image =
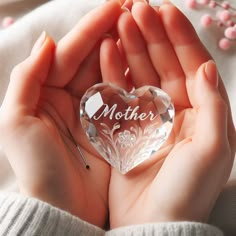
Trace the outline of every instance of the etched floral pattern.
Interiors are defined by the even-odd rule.
[[[130,133],[130,131],[126,130],[124,132],[120,132],[118,135],[118,142],[121,146],[121,148],[123,148],[132,147],[134,144],[136,140],[136,136],[135,135]]]
[[[97,143],[100,143],[102,148],[101,153],[103,153],[103,157],[114,167],[124,174],[142,162],[150,157],[154,152],[160,148],[160,147],[165,141],[169,135],[171,128],[162,125],[157,129],[157,124],[151,123],[143,129],[139,125],[131,126],[129,130],[125,130],[117,134],[116,131],[121,128],[120,124],[116,123],[113,126],[111,130],[107,125],[103,123],[100,124],[103,128],[101,130],[101,135],[99,135],[97,139]]]

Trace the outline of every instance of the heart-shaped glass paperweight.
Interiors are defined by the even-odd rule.
[[[86,133],[89,140],[96,149],[110,165],[119,170],[123,175],[152,156],[153,153],[156,152],[167,139],[172,129],[174,117],[174,107],[169,96],[161,89],[151,86],[145,86],[133,91],[129,93],[122,89],[111,84],[101,83],[89,88],[81,99],[80,114],[81,123],[83,128]]]

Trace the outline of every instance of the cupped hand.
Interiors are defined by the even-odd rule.
[[[231,170],[235,153],[235,130],[232,120],[229,102],[222,81],[210,56],[199,40],[192,26],[183,14],[167,1],[159,8],[154,9],[141,1],[134,4],[131,12],[127,11],[120,16],[117,27],[121,42],[117,44],[111,39],[105,39],[102,44],[101,52],[102,72],[104,80],[112,82],[124,88],[128,87],[124,72],[128,68],[127,78],[131,78],[133,86],[137,88],[147,84],[159,87],[168,93],[173,101],[176,112],[173,130],[167,142],[150,159],[124,176],[114,169],[112,171],[109,192],[110,223],[112,228],[126,225],[153,222],[174,221],[206,221],[217,198],[228,178]],[[106,59],[112,54],[112,60]]]
[[[16,175],[20,190],[25,195],[38,198],[70,212],[91,223],[103,227],[106,221],[108,213],[108,188],[110,176],[110,167],[98,155],[89,143],[80,125],[79,105],[81,96],[92,85],[101,81],[101,75],[99,61],[99,44],[104,35],[111,30],[121,11],[119,1],[111,1],[93,10],[80,20],[78,24],[55,46],[53,40],[44,33],[34,46],[31,54],[26,60],[15,67],[12,73],[8,89],[0,111],[0,143]],[[91,169],[87,170],[72,139],[75,139],[82,151]]]

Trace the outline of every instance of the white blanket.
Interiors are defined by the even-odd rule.
[[[92,8],[105,0],[55,0],[49,2],[45,0],[2,0],[0,3],[0,21],[4,16],[11,15],[19,20],[6,30],[0,30],[0,70],[1,74],[0,81],[0,105],[4,96],[9,80],[9,75],[13,67],[29,55],[31,49],[33,44],[44,29],[57,41],[70,30],[83,15]],[[200,25],[199,20],[204,10],[202,9],[195,11],[185,8],[183,0],[173,0],[173,3],[177,5],[189,18],[195,27],[200,37],[207,48],[213,56],[217,64],[227,89],[229,96],[233,113],[234,124],[236,121],[236,74],[235,70],[236,64],[236,46],[232,49],[226,52],[218,49],[217,42],[222,34],[219,30],[205,30]],[[212,215],[210,221],[223,229],[230,235],[236,235],[236,167],[234,167],[229,182],[219,198]],[[17,184],[13,173],[3,153],[0,153],[0,189],[17,191]],[[234,0],[229,2],[236,4]],[[160,0],[155,0],[155,2],[160,2]]]

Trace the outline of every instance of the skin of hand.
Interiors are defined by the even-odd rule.
[[[222,81],[210,56],[199,40],[191,24],[181,12],[171,4],[166,2],[159,8],[154,9],[142,1],[141,1],[134,4],[131,12],[127,11],[120,16],[117,26],[121,42],[118,46],[111,38],[104,40],[101,46],[101,67],[104,80],[112,82],[126,89],[128,87],[124,73],[124,68],[129,67],[129,76],[132,80],[133,85],[137,88],[147,84],[156,86],[161,88],[169,94],[173,101],[176,111],[174,126],[168,141],[148,160],[125,175],[120,174],[114,169],[112,170],[109,191],[109,199],[110,221],[111,228],[134,224],[171,221],[195,221],[206,222],[208,217],[217,198],[228,178],[233,164],[236,144],[235,130],[232,120],[229,102]],[[125,54],[126,63],[122,62]]]
[[[35,197],[67,211],[87,221],[100,227],[104,227],[108,216],[108,189],[110,177],[110,167],[103,159],[99,158],[97,152],[93,149],[80,125],[79,105],[81,97],[90,86],[101,81],[101,75],[99,63],[99,53],[100,43],[105,34],[111,30],[121,12],[121,7],[119,1],[110,1],[88,13],[56,46],[52,39],[47,35],[43,34],[35,45],[29,57],[13,69],[6,95],[0,110],[0,143],[15,173],[19,184],[20,192],[27,196]],[[68,131],[69,129],[81,148],[91,169],[86,169]]]

